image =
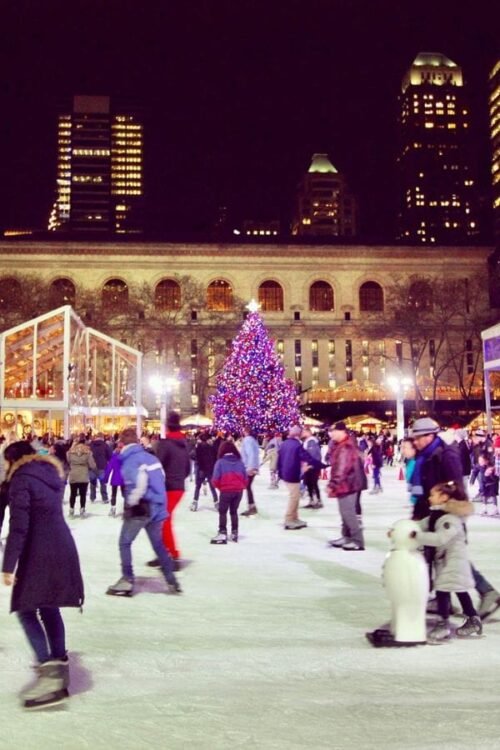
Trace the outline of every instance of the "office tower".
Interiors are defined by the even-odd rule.
[[[143,125],[136,114],[121,108],[115,108],[112,100],[106,96],[74,96],[72,104],[72,110],[59,114],[58,133],[58,154],[56,199],[49,221],[49,230],[71,232],[102,232],[122,234],[142,232],[143,162]]]
[[[297,196],[297,208],[291,234],[303,236],[320,236],[353,237],[356,232],[356,208],[355,201],[348,189],[344,176],[340,174],[330,161],[327,154],[317,153],[313,155],[310,167],[299,184]]]
[[[500,60],[498,60],[490,73],[489,82],[489,101],[490,123],[492,151],[492,176],[493,198],[494,224],[495,235],[497,242],[500,240]]]
[[[400,140],[398,157],[400,198],[398,220],[398,239],[410,243],[442,243],[469,242],[479,234],[475,180],[472,174],[469,141],[469,129],[470,121],[461,68],[442,54],[422,52],[418,55],[403,79],[399,123]]]

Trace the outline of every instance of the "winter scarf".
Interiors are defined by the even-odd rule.
[[[441,443],[440,439],[437,435],[432,442],[417,455],[414,470],[411,479],[412,486],[411,487],[411,495],[417,499],[423,496],[424,490],[422,484],[422,468],[425,462]]]

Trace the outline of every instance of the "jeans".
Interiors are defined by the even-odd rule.
[[[100,488],[101,498],[103,502],[108,502],[107,486],[104,480],[104,475],[105,473],[103,469],[102,471],[97,472],[97,476],[93,471],[90,475],[90,498],[93,503],[96,499],[97,489],[97,481],[99,481]]]
[[[254,474],[252,475],[248,475],[247,488],[247,493],[248,503],[249,507],[254,506],[255,506],[255,502],[252,489],[252,484],[254,480],[256,475]]]
[[[471,571],[473,575],[476,590],[480,596],[484,596],[487,593],[495,590],[494,588],[475,567],[471,563]]]
[[[374,466],[373,468],[373,472],[374,488],[381,488],[381,467]]]
[[[227,513],[229,509],[231,523],[231,530],[233,534],[238,534],[238,509],[242,496],[242,491],[232,491],[230,492],[221,492],[219,502],[219,532],[227,533]]]
[[[211,483],[210,476],[208,473],[197,468],[196,473],[196,480],[194,496],[194,501],[198,501],[201,487],[204,481],[206,480],[210,489],[214,502],[217,502],[217,494],[214,487]]]
[[[66,655],[64,623],[58,608],[54,607],[41,607],[37,610],[21,611],[17,615],[28,640],[35,654],[39,664],[55,659],[63,659]]]
[[[172,560],[162,541],[162,531],[163,521],[152,521],[146,516],[141,517],[124,518],[119,539],[119,547],[121,562],[122,575],[130,581],[134,581],[134,576],[132,564],[131,546],[134,540],[142,529],[145,529],[157,558],[159,559],[163,574],[167,582],[173,584],[177,582],[173,570],[173,565]]]
[[[363,533],[359,524],[356,512],[356,508],[358,501],[358,493],[356,492],[338,498],[338,504],[342,522],[341,532],[343,537],[354,542],[360,546],[364,547],[364,542]]]

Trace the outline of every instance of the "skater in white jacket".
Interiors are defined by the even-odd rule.
[[[482,634],[482,626],[468,591],[475,586],[467,553],[467,541],[465,524],[463,519],[473,512],[473,505],[467,499],[463,491],[456,482],[451,481],[433,486],[429,497],[431,508],[430,515],[420,521],[422,530],[418,535],[418,541],[423,545],[435,548],[433,563],[434,565],[435,587],[439,614],[441,619],[429,634],[429,640],[440,641],[449,639],[451,635],[449,620],[451,600],[451,593],[456,593],[466,618],[462,626],[456,629],[456,635],[463,637]]]

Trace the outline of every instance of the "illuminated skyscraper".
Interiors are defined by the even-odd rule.
[[[58,154],[56,199],[49,221],[49,231],[103,232],[123,234],[142,232],[143,160],[143,125],[135,114],[119,109],[113,110],[111,98],[104,96],[74,96],[72,112],[59,115],[58,134]]]
[[[490,74],[490,87],[489,100],[490,122],[492,150],[492,176],[493,196],[494,224],[496,239],[500,241],[500,60],[498,60]]]
[[[292,234],[304,236],[322,236],[353,237],[356,232],[356,207],[354,199],[348,190],[344,176],[340,174],[330,161],[327,154],[315,153],[312,158],[311,165],[299,185],[297,197],[297,210],[292,229]]]
[[[400,181],[400,197],[398,239],[405,242],[444,243],[471,241],[479,232],[477,214],[476,189],[471,167],[471,160],[468,142],[469,112],[466,101],[461,68],[443,55],[436,53],[419,53],[403,80],[399,123],[400,139],[398,160]]]

